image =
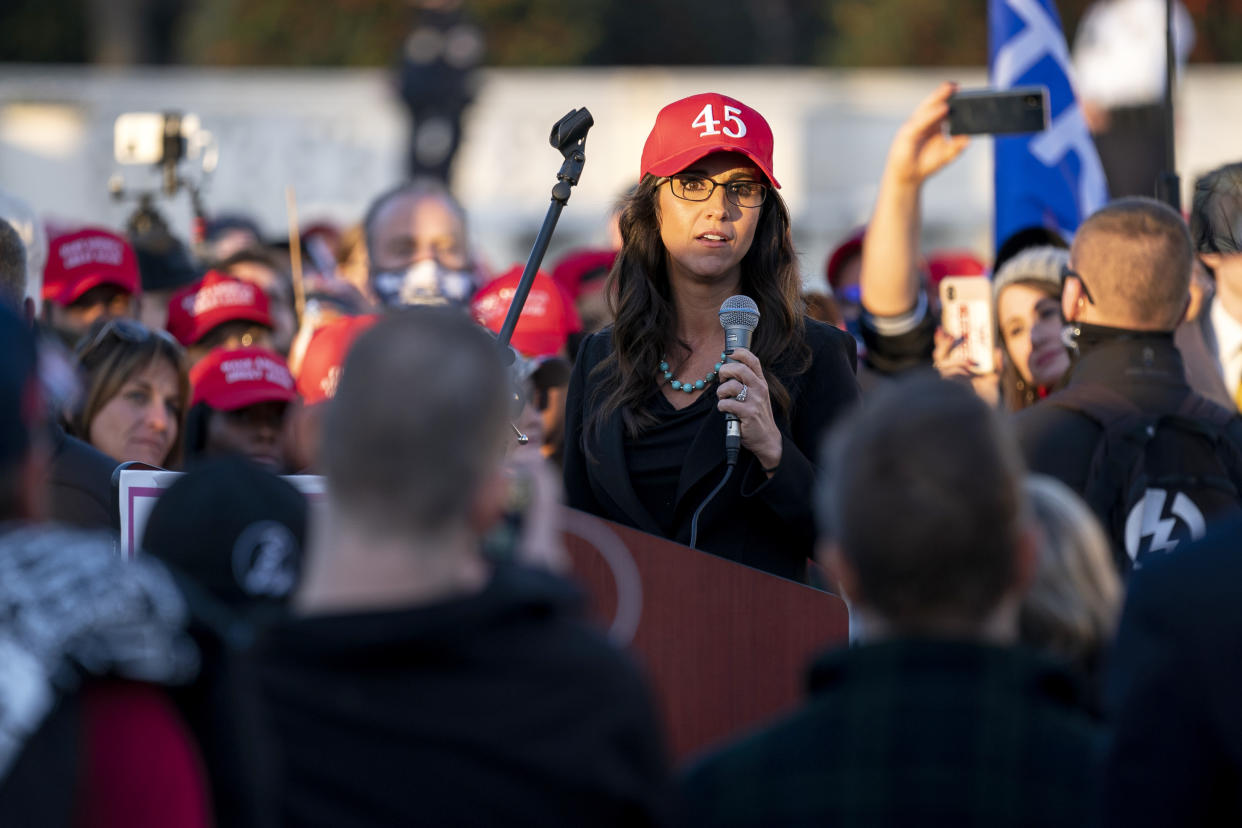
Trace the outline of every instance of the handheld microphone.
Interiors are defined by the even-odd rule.
[[[740,347],[749,349],[752,335],[759,322],[760,312],[754,300],[744,295],[735,295],[726,299],[719,310],[720,323],[725,332],[725,354],[731,353],[734,348]],[[731,467],[736,464],[741,447],[740,424],[735,414],[726,414],[726,431],[725,444],[727,464]]]

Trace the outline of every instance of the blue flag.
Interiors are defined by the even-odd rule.
[[[1013,232],[1034,225],[1050,228],[1070,238],[1084,219],[1108,200],[1107,185],[1099,157],[1073,92],[1068,47],[1053,0],[989,0],[989,63],[992,86],[1003,89],[1029,85],[1045,86],[1049,92],[1049,128],[1040,133],[994,139],[995,243],[998,247]]]

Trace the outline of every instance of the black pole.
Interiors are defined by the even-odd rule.
[[[1158,197],[1175,210],[1181,213],[1180,198],[1180,183],[1176,168],[1174,108],[1173,102],[1177,60],[1175,48],[1174,25],[1175,0],[1166,0],[1166,81],[1163,101],[1165,128],[1164,145],[1164,169],[1158,183]]]
[[[565,156],[552,191],[552,201],[536,239],[497,339],[502,351],[511,362],[512,355],[508,346],[522,310],[562,210],[569,200],[571,188],[577,184],[585,162],[584,148],[587,133],[593,124],[593,119],[588,110],[584,108],[569,112],[553,126],[549,142]]]

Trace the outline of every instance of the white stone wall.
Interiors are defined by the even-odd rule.
[[[471,214],[475,244],[496,271],[525,258],[544,215],[561,158],[546,142],[552,124],[569,109],[587,106],[596,120],[587,145],[587,166],[554,237],[549,261],[569,246],[602,243],[604,223],[613,202],[635,179],[642,144],[660,106],[681,96],[715,89],[750,103],[767,117],[776,135],[775,171],[794,216],[796,236],[808,282],[821,281],[823,261],[834,242],[867,217],[891,134],[914,104],[943,77],[976,87],[987,83],[982,68],[845,71],[806,69],[652,69],[487,70],[459,153],[454,186]],[[196,113],[218,140],[220,163],[205,192],[209,209],[249,211],[271,235],[285,230],[285,187],[295,187],[303,220],[356,221],[370,197],[396,180],[402,172],[407,124],[389,75],[381,71],[140,69],[117,73],[85,67],[45,67],[0,65],[0,186],[23,197],[49,218],[120,225],[131,207],[113,202],[107,192],[108,177],[120,169],[130,186],[153,185],[157,179],[144,169],[120,168],[112,161],[112,122],[122,112],[173,109]],[[1236,140],[1242,118],[1242,67],[1194,67],[1188,71],[1179,116],[1178,159],[1186,193],[1195,174],[1242,155]],[[971,247],[984,254],[990,246],[991,155],[987,139],[981,139],[955,165],[929,184],[925,200],[927,245]],[[175,226],[188,233],[189,205],[184,197],[163,206]]]

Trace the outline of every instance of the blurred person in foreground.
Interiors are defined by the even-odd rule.
[[[142,553],[162,561],[173,575],[189,609],[189,629],[201,654],[200,678],[192,685],[172,691],[173,697],[198,740],[212,785],[213,812],[220,827],[278,825],[274,754],[261,729],[263,722],[253,665],[247,656],[262,628],[287,615],[288,603],[299,580],[306,539],[309,506],[306,497],[288,482],[241,457],[227,456],[203,461],[161,494],[147,521],[142,541]]]
[[[1153,199],[1127,198],[1112,202],[1087,218],[1077,231],[1063,279],[1061,311],[1070,328],[1066,335],[1077,356],[1065,388],[1016,414],[1015,427],[1030,469],[1059,479],[1084,498],[1100,518],[1113,542],[1119,569],[1126,571],[1151,556],[1174,551],[1185,539],[1201,537],[1209,522],[1240,508],[1238,487],[1242,484],[1242,418],[1196,393],[1187,381],[1182,357],[1173,338],[1189,307],[1193,248],[1186,224],[1174,210]]]
[[[215,349],[191,369],[190,378],[193,389],[185,430],[185,455],[187,467],[200,459],[222,455],[243,456],[277,474],[284,474],[291,470],[287,432],[287,415],[298,396],[293,378],[280,354],[263,348]]]
[[[153,828],[174,825],[196,828],[212,824],[206,784],[195,747],[162,685],[193,679],[197,666],[196,650],[185,631],[185,607],[167,573],[155,561],[121,561],[106,538],[43,524],[47,517],[47,458],[33,335],[27,322],[0,304],[0,444],[0,651],[0,825],[50,827],[113,825]]]
[[[363,223],[369,272],[369,291],[380,305],[387,307],[430,304],[448,304],[465,307],[477,288],[475,267],[470,253],[464,209],[443,185],[424,179],[397,186],[377,196],[368,208]]]
[[[170,335],[161,330],[152,331],[133,319],[100,319],[87,330],[76,352],[84,386],[80,401],[67,415],[68,431],[119,462],[136,461],[166,469],[179,467],[184,419],[189,404],[190,388],[184,351]]]
[[[1106,663],[1105,708],[1114,730],[1105,766],[1105,825],[1132,828],[1173,825],[1228,826],[1242,825],[1242,707],[1237,703],[1242,691],[1242,605],[1236,590],[1242,567],[1238,552],[1242,521],[1236,518],[1211,532],[1204,541],[1149,563],[1131,576],[1117,638]]]
[[[811,697],[802,709],[698,762],[687,775],[684,789],[692,825],[921,825],[1058,826],[1087,824],[1096,791],[1095,763],[1102,731],[1085,710],[1081,684],[1059,664],[1018,646],[1019,609],[1036,569],[1037,544],[1022,488],[1022,465],[1014,442],[999,415],[964,386],[919,376],[882,387],[830,436],[816,508],[823,527],[818,553],[862,624],[859,645],[826,653],[811,667]]]
[[[578,618],[578,593],[566,582],[541,570],[487,561],[479,551],[482,537],[499,517],[508,492],[501,464],[512,435],[508,420],[508,378],[492,338],[454,308],[415,308],[387,315],[355,342],[324,420],[320,457],[327,490],[322,509],[315,511],[304,579],[294,601],[295,618],[274,628],[257,655],[264,672],[265,694],[285,761],[284,816],[289,824],[334,826],[413,824],[495,825],[646,825],[664,822],[664,759],[648,691],[631,663]]]
[[[167,329],[186,349],[191,368],[211,351],[218,348],[258,347],[273,349],[274,345],[274,326],[266,293],[258,286],[214,270],[207,272],[203,278],[174,293],[168,307]]]
[[[43,322],[70,347],[74,346],[92,322],[99,318],[137,317],[141,292],[139,269],[134,251],[128,242],[117,234],[98,228],[87,228],[51,238],[42,283]]]
[[[68,435],[61,424],[59,412],[54,417],[50,411],[43,411],[48,441],[49,461],[46,466],[47,478],[39,485],[46,485],[49,496],[49,516],[57,522],[86,529],[119,529],[119,512],[112,508],[111,485],[110,478],[117,461],[83,441]],[[6,307],[23,317],[28,326],[34,326],[36,304],[30,296],[29,265],[26,259],[26,248],[17,232],[7,221],[0,219],[0,306]],[[50,400],[43,404],[51,408]]]
[[[616,312],[613,324],[585,339],[573,369],[566,406],[565,485],[569,506],[684,544],[691,543],[696,512],[702,503],[697,548],[789,579],[803,579],[815,539],[810,493],[818,471],[810,458],[824,429],[858,399],[854,343],[845,332],[806,317],[788,210],[773,172],[773,134],[762,115],[742,102],[717,93],[704,93],[672,102],[659,111],[641,154],[639,184],[626,201],[619,221],[623,243],[609,280]],[[751,299],[761,315],[749,347],[728,350],[719,310],[734,295]],[[726,413],[738,418],[741,445],[734,470],[725,464]]]
[[[1111,548],[1106,534],[1086,504],[1057,479],[1037,474],[1026,477],[1025,488],[1040,536],[1039,559],[1033,584],[1023,601],[1019,619],[1020,640],[1033,648],[1062,658],[1065,662],[1079,669],[1093,692],[1092,702],[1098,702],[1104,652],[1112,641],[1121,608],[1122,584],[1111,559]]]

